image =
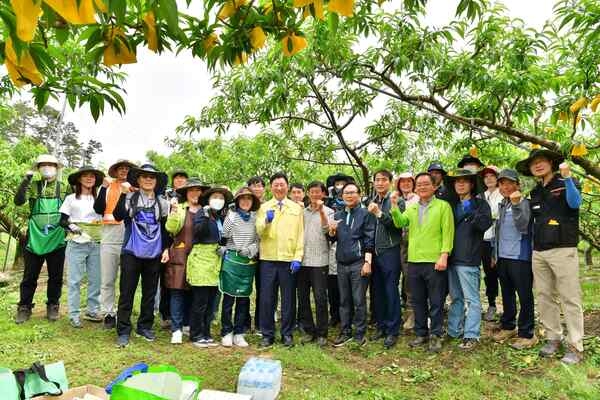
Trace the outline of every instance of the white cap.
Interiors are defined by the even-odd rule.
[[[38,169],[40,164],[45,163],[55,164],[58,168],[62,166],[61,164],[55,156],[48,154],[43,154],[38,156],[34,164],[34,168]]]

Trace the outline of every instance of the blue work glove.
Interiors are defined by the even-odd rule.
[[[300,270],[301,266],[301,262],[299,261],[292,261],[290,265],[290,270],[292,274],[294,274]]]
[[[466,200],[462,201],[462,204],[463,210],[465,214],[468,214],[473,211],[472,206],[472,202],[469,198],[469,200]]]
[[[269,209],[271,210],[267,210],[266,215],[266,221],[267,223],[271,223],[273,220],[275,216],[275,210]]]

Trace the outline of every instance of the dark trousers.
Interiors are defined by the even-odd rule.
[[[448,282],[447,271],[436,271],[434,268],[434,263],[408,263],[408,274],[409,284],[411,292],[415,318],[415,334],[421,337],[430,335],[442,336],[443,330],[443,308],[446,295],[448,291]],[[428,330],[428,318],[431,318],[431,325]]]
[[[501,328],[507,330],[513,330],[516,326],[517,305],[515,291],[519,299],[520,309],[518,319],[518,336],[525,338],[532,338],[534,333],[534,306],[532,265],[530,261],[523,261],[500,258],[497,263],[498,275],[501,284],[503,307],[504,311],[500,319]]]
[[[47,290],[47,305],[59,305],[63,281],[63,277],[65,254],[65,247],[61,247],[48,254],[42,255],[37,255],[24,248],[24,271],[23,278],[20,285],[20,298],[19,305],[33,307],[33,300],[42,266],[46,261],[48,275]]]
[[[141,276],[142,297],[140,307],[140,314],[137,323],[137,330],[147,329],[151,329],[154,321],[154,309],[155,299],[161,267],[160,258],[148,259],[141,259],[126,253],[121,255],[121,261],[119,295],[117,315],[117,331],[118,335],[129,335],[132,329],[130,320],[133,309],[135,294]]]
[[[221,327],[221,336],[224,336],[232,332],[235,334],[242,334],[246,331],[245,320],[250,308],[250,299],[247,297],[234,297],[227,294],[222,294]],[[232,314],[234,314],[233,321],[232,320]],[[234,311],[234,303],[235,305],[235,314]]]
[[[327,294],[328,270],[328,266],[316,267],[302,266],[298,274],[297,278],[300,318],[301,325],[307,334],[317,337],[327,337],[328,329],[328,312],[327,305],[328,301]],[[310,299],[310,290],[312,286],[316,312],[316,327],[314,322]]]
[[[260,327],[264,338],[273,340],[275,335],[275,327],[274,314],[277,306],[278,288],[281,292],[281,336],[292,336],[293,330],[295,324],[296,308],[296,277],[290,272],[290,262],[268,261],[261,261],[260,284]]]
[[[335,324],[340,322],[340,315],[339,311],[340,307],[340,298],[338,282],[337,275],[328,275],[327,280],[327,290],[329,309],[329,314],[331,322]]]
[[[492,268],[492,249],[490,241],[483,241],[481,248],[483,270],[484,272],[484,281],[486,288],[486,297],[487,297],[489,306],[496,307],[496,299],[498,295],[499,289],[499,278],[497,268]]]
[[[159,312],[161,316],[162,320],[170,320],[171,318],[170,305],[171,295],[170,291],[166,288],[165,283],[165,265],[161,263],[160,284],[160,293]]]
[[[204,339],[208,339],[212,338],[210,332],[211,322],[213,315],[213,308],[217,293],[217,286],[192,286],[192,304],[190,316],[190,339],[192,342]]]
[[[360,262],[352,265],[345,265],[338,263],[338,283],[340,295],[340,306],[341,328],[342,333],[352,335],[352,324],[356,328],[355,337],[363,337],[367,329],[367,316],[366,295],[369,278],[361,275],[361,271],[363,264],[362,259]]]
[[[399,286],[401,267],[401,255],[399,246],[385,250],[374,257],[373,274],[373,280],[375,307],[375,316],[377,325],[377,329],[387,335],[391,335],[395,336],[399,335],[400,327],[402,324],[400,295],[398,286]]]

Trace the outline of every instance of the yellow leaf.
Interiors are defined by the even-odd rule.
[[[575,113],[579,111],[579,110],[587,105],[587,98],[585,97],[581,97],[571,105],[569,109],[572,112],[570,113]]]
[[[323,0],[314,0],[314,3],[313,3],[315,11],[315,17],[320,20],[324,20],[324,9]]]
[[[591,194],[593,190],[593,188],[589,181],[587,180],[585,180],[583,184],[582,191],[583,193],[587,194]]]
[[[207,53],[211,50],[216,46],[218,40],[218,36],[214,33],[212,33],[208,35],[208,37],[203,41],[202,45],[203,47],[205,52]]]
[[[580,156],[578,157],[584,156],[588,154],[588,151],[584,143],[576,143],[573,147],[571,151],[571,155],[574,156]]]
[[[541,147],[541,145],[535,143],[531,143],[530,147],[532,150],[536,149],[540,149]]]
[[[248,56],[246,52],[241,52],[241,53],[236,55],[234,61],[234,65],[239,65],[244,64],[247,62],[248,58]]]
[[[70,24],[80,25],[81,24],[96,24],[95,15],[94,0],[44,0],[51,8]]]
[[[267,15],[271,13],[273,9],[273,5],[272,1],[269,1],[262,5],[264,15]]]
[[[104,50],[104,54],[103,63],[107,66],[136,63],[137,61],[135,52],[129,48],[126,42],[126,38],[123,32],[120,28],[111,28],[108,33],[107,38],[105,42],[106,46]]]
[[[558,118],[559,120],[564,122],[568,121],[568,117],[569,118],[567,113],[563,111],[561,111]]]
[[[600,103],[600,95],[598,95],[591,101],[590,105],[592,112],[596,112],[597,108]]]
[[[554,127],[546,127],[545,126],[544,131],[548,133],[552,133],[556,132],[556,128]]]
[[[575,123],[576,127],[580,122],[582,118],[582,116],[578,114],[576,117]]]
[[[234,15],[241,6],[245,4],[247,0],[229,0],[223,6],[219,12],[217,16],[218,19],[224,20],[229,18]]]
[[[328,5],[328,9],[330,12],[334,12],[338,14],[344,16],[349,17],[353,16],[354,0],[331,0]]]
[[[102,12],[102,13],[106,13],[108,12],[108,8],[104,1],[105,0],[94,0],[94,2],[96,6],[96,8]]]
[[[266,36],[262,28],[258,26],[253,28],[250,32],[249,37],[251,46],[254,50],[258,50],[264,46],[266,40]]]
[[[18,58],[13,46],[12,40],[9,36],[6,41],[5,46],[5,64],[9,73],[9,75],[15,86],[20,87],[27,83],[31,83],[37,86],[41,85],[43,82],[43,77],[38,70],[36,65],[28,50],[23,48]]]
[[[32,41],[36,30],[39,17],[42,13],[41,4],[41,0],[11,0],[11,4],[16,16],[17,30],[17,36],[21,41],[28,42]]]
[[[469,151],[469,154],[473,157],[477,158],[478,156],[478,149],[474,146],[472,146]]]
[[[146,26],[145,35],[146,40],[148,44],[148,48],[153,52],[157,52],[158,48],[158,37],[156,28],[156,24],[154,12],[152,10],[147,12],[143,18]]]
[[[290,33],[284,37],[281,41],[282,48],[285,56],[292,56],[303,50],[307,46],[307,42],[304,37],[298,36],[294,33]]]
[[[298,8],[307,6],[313,3],[315,1],[313,0],[293,0],[293,7],[294,7]]]

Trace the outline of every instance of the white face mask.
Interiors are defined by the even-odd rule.
[[[55,177],[57,172],[57,170],[55,166],[43,166],[39,168],[40,175],[41,174],[44,179],[50,179]]]
[[[214,198],[209,200],[209,207],[213,209],[214,210],[219,211],[224,208],[225,203],[224,199]]]

